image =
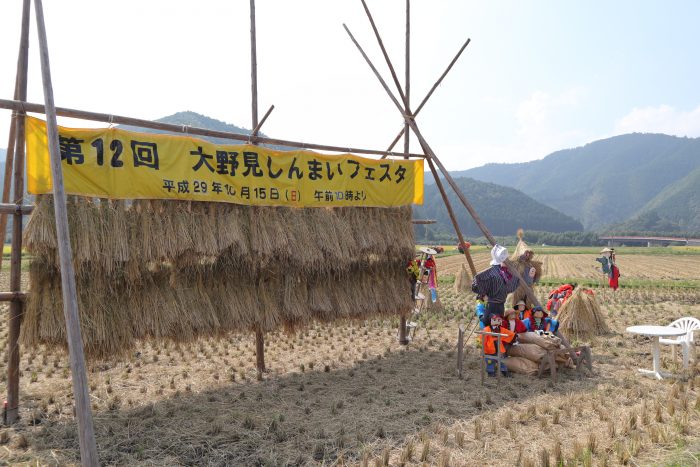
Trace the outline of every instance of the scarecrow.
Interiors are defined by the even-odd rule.
[[[420,267],[418,259],[413,258],[408,264],[406,270],[408,277],[409,281],[411,284],[411,290],[412,298],[415,299],[417,298],[417,294],[416,285],[420,275]]]
[[[435,260],[433,255],[437,254],[437,250],[430,248],[421,249],[426,255],[422,263],[423,275],[422,281],[427,284],[431,294],[431,300],[434,304],[437,300],[437,269]]]
[[[485,356],[486,366],[487,372],[490,377],[495,377],[497,369],[496,366],[497,360],[488,357],[491,356],[496,356],[499,350],[502,357],[506,357],[506,343],[509,347],[517,338],[516,334],[508,329],[507,327],[503,327],[503,320],[500,315],[494,314],[490,317],[490,325],[485,327],[483,331],[489,333],[494,333],[505,334],[501,338],[500,349],[495,348],[498,344],[498,337],[489,335],[482,334],[481,338]],[[504,362],[500,361],[500,370],[503,376],[508,376],[508,370]]]
[[[557,311],[566,301],[570,297],[574,290],[574,286],[570,284],[565,284],[550,292],[546,306],[548,312]]]
[[[542,307],[537,306],[533,310],[533,314],[531,318],[527,318],[523,322],[528,332],[541,331],[556,333],[559,326],[558,322],[555,318],[557,314],[556,309],[552,313],[552,317],[549,317]]]
[[[523,300],[519,300],[513,308],[518,314],[517,318],[518,317],[521,321],[532,316],[532,310],[528,308],[525,301]]]
[[[427,285],[431,293],[431,299],[433,303],[437,301],[437,272],[436,263],[433,255],[437,254],[437,250],[432,248],[424,247],[419,250],[421,255],[417,258],[412,260],[408,263],[406,270],[412,287],[412,296],[414,300],[423,300],[424,298],[420,291],[422,284]]]
[[[486,304],[488,301],[488,296],[484,295],[477,295],[476,298],[475,314],[479,322],[480,329],[483,330],[485,326],[482,320],[483,316],[486,311]]]
[[[514,333],[519,334],[527,331],[527,328],[523,321],[518,317],[519,313],[517,309],[509,309],[505,311],[505,320],[504,326]]]
[[[475,276],[472,282],[472,291],[479,295],[484,295],[488,296],[488,302],[482,320],[485,326],[490,324],[491,315],[495,314],[502,317],[504,313],[504,306],[507,295],[518,289],[519,280],[503,263],[508,259],[508,252],[506,248],[497,244],[491,249],[491,255],[492,259],[489,268],[481,272]]]
[[[534,252],[523,239],[523,230],[519,229],[517,233],[519,240],[514,252],[510,258],[515,264],[523,280],[513,294],[512,302],[515,303],[521,300],[527,301],[527,296],[526,287],[530,285],[530,289],[539,281],[542,274],[542,262],[534,260]]]
[[[619,280],[620,273],[615,261],[615,252],[614,248],[605,248],[600,252],[603,256],[596,258],[597,262],[601,263],[601,268],[604,274],[608,275],[609,281],[609,285],[613,290],[617,290],[619,286],[618,280]]]

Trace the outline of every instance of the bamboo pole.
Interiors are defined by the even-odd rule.
[[[374,33],[381,50],[386,62],[390,64],[390,60],[378,30],[371,14],[369,10],[365,0],[361,0],[361,1]],[[389,65],[390,72],[393,80],[396,86],[402,101],[404,102],[405,110],[407,116],[409,113],[409,109],[408,102],[404,93],[402,89],[396,73],[393,67]]]
[[[0,302],[25,301],[28,295],[26,292],[20,292],[0,292]],[[9,406],[9,399],[8,401],[8,408]]]
[[[264,355],[264,333],[258,329],[255,334],[256,352],[256,358],[257,380],[263,380],[263,373],[266,371]]]
[[[405,100],[406,104],[404,109],[407,114],[410,107],[410,0],[406,0],[406,22],[405,45]],[[407,123],[404,123],[404,153],[409,154],[410,138],[409,127]]]
[[[257,80],[257,63],[256,40],[255,2],[255,0],[250,0],[250,25],[251,47],[251,91],[252,123],[252,127],[255,128],[258,126],[258,103]]]
[[[438,174],[437,173],[431,159],[427,159],[428,164],[444,203],[458,238],[460,245],[464,245],[465,243],[463,236],[451,204],[448,198]],[[463,253],[468,262],[473,278],[477,273],[473,260],[468,249],[465,248]]]
[[[256,40],[255,2],[256,0],[250,0],[250,22],[251,44],[251,91],[252,113],[252,127],[254,128],[253,135],[258,131],[260,126],[258,122],[258,104],[257,81],[257,63]],[[263,374],[265,370],[264,345],[264,333],[258,328],[255,333],[257,378],[259,381],[263,379]],[[271,112],[272,108],[268,112],[265,117]]]
[[[471,40],[467,39],[441,76],[439,78],[434,84],[417,109],[413,113],[414,119],[419,114],[421,110],[456,62]],[[387,151],[391,151],[407,130],[406,126],[403,128],[388,147]]]
[[[464,341],[464,328],[461,324],[458,328],[457,354],[457,371],[459,379],[462,379],[463,377]]]
[[[99,464],[94,433],[79,316],[75,276],[67,215],[66,194],[64,189],[58,131],[49,63],[48,44],[45,26],[42,0],[34,0],[40,50],[42,79],[45,103],[47,112],[47,131],[52,175],[57,237],[62,286],[62,294],[71,367],[74,400],[77,418],[81,460],[82,466],[95,466]]]
[[[396,107],[404,116],[404,118],[417,138],[428,160],[432,159],[437,165],[448,183],[452,188],[479,228],[492,246],[496,244],[495,239],[490,232],[459,188],[452,177],[438,158],[420,131],[413,116],[404,114],[402,106],[390,90],[387,84],[355,38],[344,23],[343,25],[351,40],[355,45]],[[509,259],[505,263],[513,275],[517,277],[525,286],[526,295],[531,302],[539,306],[539,302],[535,296],[530,286],[523,280],[522,276],[514,265]],[[389,59],[387,63],[391,69],[393,68]]]
[[[407,335],[406,329],[407,325],[407,320],[405,314],[401,314],[400,316],[399,325],[399,339],[398,337],[399,344],[403,345],[407,345],[409,342]]]
[[[414,133],[418,130],[413,116],[411,116],[407,104],[403,109],[393,94],[386,83],[345,24],[343,26],[353,42],[367,62],[394,103],[404,116],[405,120],[405,124],[414,129]],[[460,243],[464,245],[464,240],[457,222],[456,218],[440,180],[431,162],[431,158],[435,159],[434,154],[422,137],[418,131],[417,135],[425,153],[430,156],[427,160],[446,206]],[[476,275],[476,270],[468,250],[464,251],[473,275]],[[394,68],[387,54],[384,53],[385,60],[394,77],[395,75]],[[473,208],[471,208],[470,213],[478,225],[481,222]],[[460,190],[454,184],[453,188],[462,199],[464,197]],[[397,79],[396,84],[399,91],[400,95],[404,95]],[[385,52],[378,33],[376,33],[381,48]],[[366,10],[371,22],[373,23],[368,10]],[[441,165],[437,158],[436,162]],[[430,152],[426,152],[426,147]],[[364,6],[364,0],[361,0]],[[464,202],[468,202],[464,198]]]
[[[442,172],[445,178],[456,193],[461,202],[470,213],[484,235],[493,246],[496,243],[494,238],[483,223],[476,212],[471,205],[466,199],[459,188],[434,153],[427,142],[423,137],[415,122],[413,116],[404,114],[404,118],[418,139],[421,146],[428,158],[433,159]],[[392,101],[400,112],[403,114],[404,110],[399,102],[393,94],[384,80],[379,73],[376,68],[345,24],[343,26],[353,42],[376,76]]]
[[[34,209],[34,205],[27,205],[4,203],[0,203],[0,214],[6,215],[7,214],[21,214],[26,215],[31,213]],[[10,181],[7,185],[11,185]],[[8,151],[9,154],[9,148]]]
[[[410,55],[409,51],[410,43],[409,37],[410,33],[410,0],[406,0],[406,75],[405,73],[406,81],[405,110],[403,111],[407,114],[410,101],[409,102],[410,79],[410,70],[409,65]],[[409,343],[406,330],[407,320],[406,313],[401,313],[399,321],[399,344],[406,345]],[[404,154],[408,154],[410,151],[408,133],[406,133],[407,136],[404,142]],[[403,157],[408,160],[408,155]],[[367,12],[369,14],[368,9]]]
[[[17,112],[12,112],[5,163],[4,184],[3,183],[2,201],[3,204],[9,203],[10,192],[12,180],[16,131]],[[0,245],[4,246],[6,238],[7,224],[8,216],[3,211],[0,216]],[[19,73],[17,73],[14,96],[14,100],[19,100]],[[3,258],[0,254],[0,270],[2,267]],[[19,69],[19,59],[18,61],[18,71]]]
[[[275,107],[276,106],[272,105],[271,106],[257,125],[256,125],[251,133],[252,138],[253,137],[257,136],[257,135],[261,128]]]
[[[7,378],[7,407],[6,420],[9,425],[13,423],[18,419],[19,403],[19,370],[20,350],[19,339],[21,318],[23,311],[23,302],[19,300],[10,301],[9,316]],[[12,150],[12,161],[7,160],[4,193],[9,193],[10,184],[7,175],[13,165],[13,198],[17,204],[21,204],[23,196],[24,156],[24,115],[15,111],[12,120],[15,128],[15,132],[8,146],[8,159]],[[20,42],[16,75],[15,98],[25,101],[27,93],[28,46],[31,0],[24,0],[22,13]],[[10,285],[11,293],[19,293],[21,289],[21,267],[22,217],[21,213],[13,213],[13,232],[11,256]],[[4,246],[6,223],[2,224],[2,242],[0,246]]]
[[[121,124],[185,134],[202,136],[215,137],[237,141],[247,142],[251,139],[250,135],[241,134],[181,125],[170,124],[129,117],[94,112],[68,108],[56,107],[56,115],[80,119],[115,124]],[[308,143],[264,137],[256,137],[256,142],[261,143],[292,147],[302,149],[373,155],[403,156],[403,154],[387,151],[328,145]],[[13,100],[0,99],[0,108],[42,114],[46,113],[44,105]],[[408,154],[412,158],[424,158],[424,154]]]

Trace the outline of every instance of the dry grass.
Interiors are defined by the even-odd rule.
[[[414,255],[411,208],[373,208],[303,209],[225,205],[217,203],[139,200],[129,204],[71,196],[67,205],[86,353],[91,358],[110,358],[133,351],[139,340],[167,338],[177,342],[188,342],[200,336],[211,337],[233,332],[296,330],[315,320],[328,322],[343,319],[358,320],[381,316],[390,317],[408,312],[412,307],[405,265]],[[30,266],[31,285],[38,293],[30,294],[23,323],[22,342],[27,345],[65,346],[61,293],[51,196],[41,196],[25,232],[26,249],[34,256]]]
[[[450,285],[439,288],[444,309],[417,317],[419,326],[416,339],[407,349],[396,344],[396,322],[387,319],[356,323],[316,324],[293,335],[277,332],[266,335],[266,358],[270,372],[262,382],[256,382],[253,335],[225,336],[178,344],[155,341],[140,345],[125,358],[92,364],[88,374],[101,462],[109,465],[304,465],[309,464],[338,465],[543,465],[545,455],[551,465],[649,465],[662,464],[691,465],[700,450],[700,378],[697,365],[686,379],[658,381],[639,376],[635,368],[651,366],[651,342],[623,333],[629,324],[663,324],[681,316],[700,316],[700,291],[667,289],[595,290],[612,333],[591,340],[594,356],[594,375],[578,380],[573,372],[561,371],[559,383],[554,389],[548,380],[519,376],[479,385],[477,351],[470,340],[465,361],[465,380],[454,375],[457,323],[470,320],[473,303],[472,294],[455,294]],[[21,422],[10,428],[0,429],[0,463],[66,465],[78,462],[78,446],[73,415],[70,375],[66,355],[40,346],[22,349]],[[7,348],[6,309],[0,312],[0,348]],[[666,366],[678,372],[681,358],[672,361],[666,348],[662,356]],[[4,391],[6,351],[2,351],[0,386]],[[1,276],[0,285],[7,290],[7,276]],[[536,291],[541,299],[548,290],[543,287]]]

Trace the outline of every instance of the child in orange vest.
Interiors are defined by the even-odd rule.
[[[503,322],[503,318],[499,315],[493,313],[490,320],[490,326],[486,326],[482,331],[485,332],[499,333],[505,335],[501,337],[500,354],[503,359],[506,355],[506,348],[505,344],[512,344],[516,338],[516,334],[507,328],[502,326]],[[488,355],[495,356],[498,352],[496,347],[498,344],[498,336],[480,335],[484,350],[487,372],[490,377],[496,377],[496,362],[498,361],[488,357]],[[502,360],[500,366],[500,370],[504,376],[509,376],[507,368]]]

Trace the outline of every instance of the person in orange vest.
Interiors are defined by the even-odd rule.
[[[510,331],[507,327],[503,327],[503,318],[497,314],[492,314],[490,320],[490,326],[486,326],[482,331],[485,332],[499,333],[505,335],[501,337],[500,354],[504,359],[506,355],[506,344],[510,345],[516,340],[516,333]],[[484,351],[487,372],[490,377],[495,377],[497,369],[496,366],[497,360],[487,357],[497,355],[497,350],[498,340],[497,336],[483,335],[482,333],[481,338]],[[503,376],[509,376],[508,370],[502,360],[499,366]]]
[[[532,314],[532,310],[528,309],[528,308],[524,300],[521,300],[517,302],[517,303],[514,307],[515,310],[517,310],[519,319],[524,320],[528,318],[531,318]]]

